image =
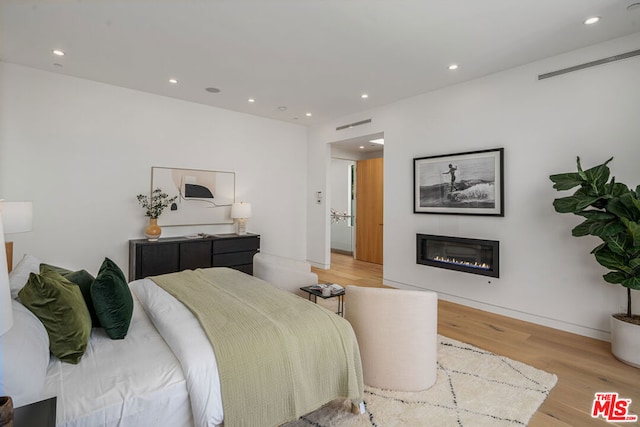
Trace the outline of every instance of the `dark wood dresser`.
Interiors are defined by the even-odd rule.
[[[255,234],[238,235],[234,234],[218,234],[205,237],[192,239],[183,237],[169,238],[162,238],[154,242],[143,239],[129,240],[129,281],[151,276],[175,272],[190,269],[216,267],[230,267],[253,275],[253,257],[260,249],[260,236]]]

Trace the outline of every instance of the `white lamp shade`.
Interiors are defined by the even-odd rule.
[[[0,335],[2,335],[8,331],[13,325],[13,315],[9,280],[5,246],[3,223],[0,218]]]
[[[32,231],[33,225],[33,215],[32,202],[0,202],[0,211],[4,225],[4,232],[7,234],[18,233]]]
[[[233,203],[231,210],[231,218],[251,218],[251,204],[244,202],[239,202],[237,203]]]

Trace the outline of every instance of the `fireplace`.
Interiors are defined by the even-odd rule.
[[[421,234],[417,234],[417,263],[419,264],[476,274],[499,278],[499,242],[495,241],[453,237]]]

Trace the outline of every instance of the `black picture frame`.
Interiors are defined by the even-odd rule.
[[[491,149],[423,157],[413,159],[414,177],[414,213],[497,216],[504,217],[504,148]]]

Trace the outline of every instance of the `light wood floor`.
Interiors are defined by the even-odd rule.
[[[617,361],[610,353],[610,343],[577,335],[440,300],[438,311],[438,330],[440,334],[528,364],[558,375],[558,382],[547,399],[532,418],[529,425],[533,427],[560,426],[621,426],[640,425],[640,423],[610,423],[601,418],[593,419],[590,414],[595,392],[617,392],[621,398],[632,399],[630,413],[640,415],[640,369],[634,368]],[[343,285],[353,285],[382,287],[382,266],[354,260],[348,255],[332,254],[331,270],[313,269],[318,275],[320,282],[334,282]]]

